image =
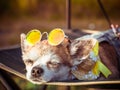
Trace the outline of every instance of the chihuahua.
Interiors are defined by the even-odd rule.
[[[37,84],[42,83],[53,81],[57,81],[70,80],[76,79],[76,72],[73,72],[78,69],[80,70],[77,70],[81,73],[77,74],[82,76],[78,76],[79,78],[79,80],[93,80],[97,79],[102,80],[106,78],[102,75],[94,75],[91,73],[94,66],[95,66],[95,62],[94,60],[86,59],[91,49],[94,45],[94,42],[97,40],[93,38],[81,38],[81,37],[74,40],[71,40],[67,37],[65,37],[63,41],[58,45],[54,46],[55,45],[50,45],[46,39],[45,40],[41,40],[35,44],[33,45],[28,44],[26,39],[26,35],[25,34],[21,34],[21,44],[22,54],[22,58],[25,64],[27,72],[26,74],[26,78],[33,83]],[[99,44],[99,52],[98,50],[99,57],[101,61],[111,72],[111,73],[108,78],[115,78],[119,77],[118,62],[118,60],[116,52],[114,47],[108,43],[106,42],[102,42],[100,43]]]

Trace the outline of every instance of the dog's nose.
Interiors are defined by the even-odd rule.
[[[31,70],[31,74],[33,77],[37,77],[41,76],[42,72],[43,74],[43,69],[39,67],[33,67],[32,72]]]

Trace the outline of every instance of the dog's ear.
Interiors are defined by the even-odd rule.
[[[70,46],[70,54],[72,59],[71,62],[73,66],[76,65],[80,64],[81,62],[87,58],[90,52],[94,46],[96,42],[96,39],[92,38],[81,38],[73,40]]]
[[[23,54],[27,51],[33,46],[31,45],[28,43],[27,44],[26,37],[26,36],[23,32],[20,36],[21,40],[21,46],[22,54]]]
[[[25,43],[24,45],[26,36],[23,32],[20,36],[21,44],[22,55],[24,53],[24,49],[25,45],[24,47]]]
[[[32,47],[41,41],[41,38],[42,36],[40,31],[36,29],[34,29],[30,31],[26,34],[28,35],[22,34],[21,35],[21,44],[22,54],[24,54],[24,52],[25,52],[29,50],[30,50],[31,46]]]

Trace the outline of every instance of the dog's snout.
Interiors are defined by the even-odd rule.
[[[43,74],[43,69],[39,67],[33,67],[32,72],[31,70],[31,74],[33,77],[37,77],[41,76],[42,72]]]

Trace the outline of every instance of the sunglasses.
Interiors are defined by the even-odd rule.
[[[32,30],[27,33],[26,38],[27,42],[32,45],[34,45],[38,42],[41,41],[42,36],[45,34],[47,35],[47,39],[49,44],[55,46],[56,46],[62,43],[65,37],[65,34],[63,30],[59,28],[55,28],[57,29],[53,29],[49,34],[46,32],[41,33],[39,30],[35,29]]]

